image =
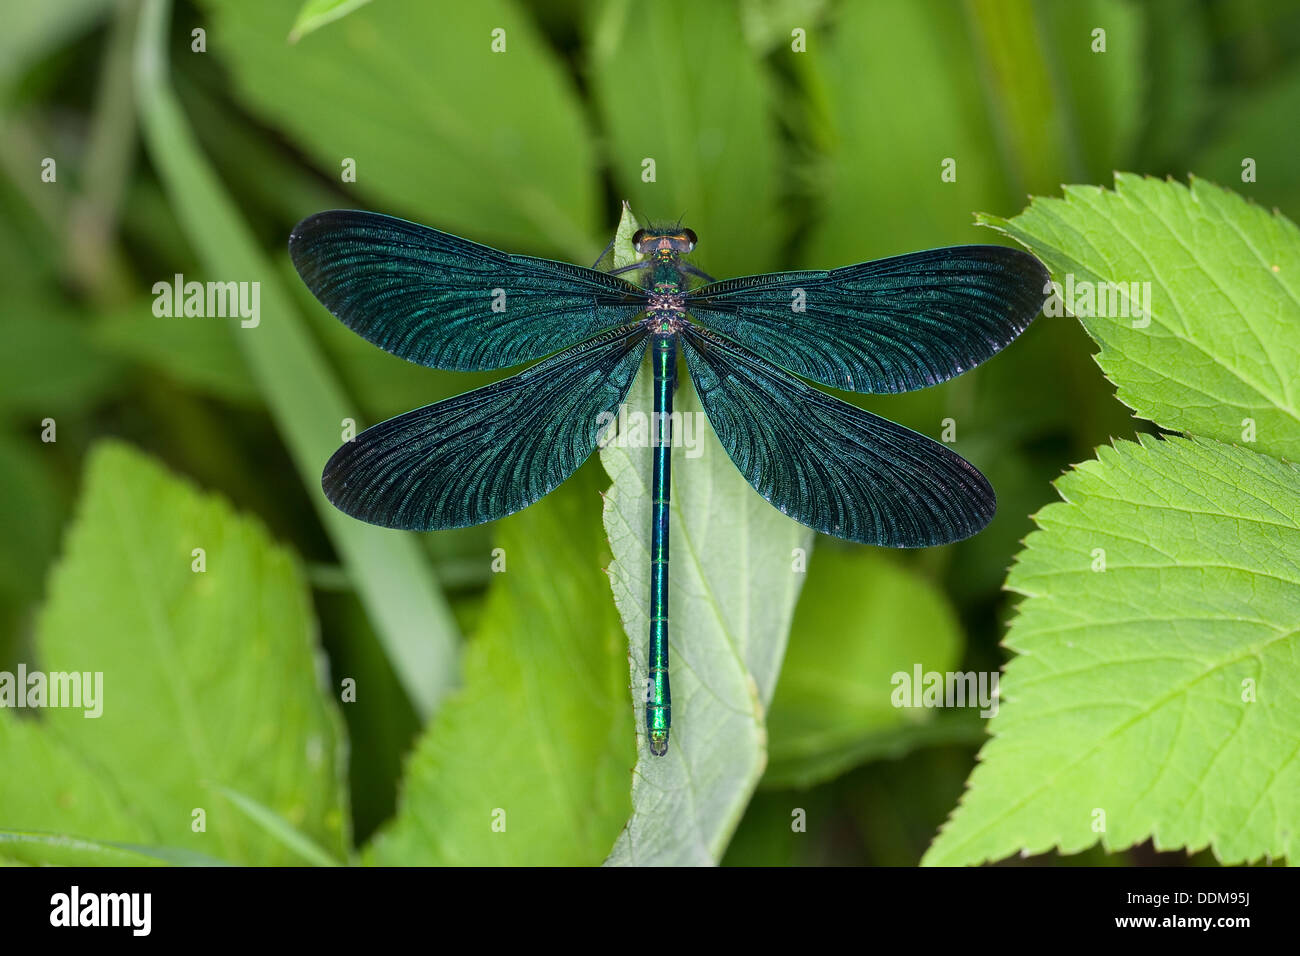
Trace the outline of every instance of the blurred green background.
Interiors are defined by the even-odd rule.
[[[248,346],[234,321],[155,318],[150,290],[157,280],[255,278],[214,270],[214,262],[264,262],[289,299],[261,305],[291,311],[363,426],[480,384],[489,377],[435,372],[388,357],[348,332],[311,299],[289,267],[284,244],[293,223],[319,209],[361,206],[405,217],[511,250],[589,264],[611,234],[623,198],[641,219],[682,219],[701,236],[696,262],[718,278],[776,269],[828,267],[939,245],[1000,240],[972,225],[974,211],[1014,215],[1032,194],[1058,194],[1060,183],[1109,183],[1112,170],[1211,179],[1297,218],[1300,204],[1300,4],[1291,0],[890,0],[776,0],[457,3],[378,0],[289,44],[300,0],[214,0],[176,5],[170,24],[171,81],[188,127],[232,204],[230,221],[207,220],[188,205],[202,173],[160,167],[143,134],[135,83],[138,4],[100,0],[6,3],[0,47],[0,316],[6,347],[0,351],[0,670],[29,659],[36,611],[78,493],[84,457],[98,439],[116,435],[257,517],[304,558],[331,668],[378,687],[344,710],[351,741],[352,814],[358,845],[392,814],[404,756],[421,727],[410,686],[396,675],[326,526],[291,411],[302,363]],[[1090,359],[1092,344],[1071,318],[1040,319],[1015,346],[972,374],[918,394],[854,400],[931,436],[953,418],[960,451],[987,472],[999,494],[999,516],[984,534],[948,549],[871,556],[908,573],[871,593],[881,622],[937,617],[961,670],[995,670],[1010,602],[1000,584],[1036,509],[1054,498],[1050,482],[1098,445],[1140,429]],[[732,841],[728,863],[914,864],[960,794],[983,732],[979,722],[954,719],[929,736],[867,739],[820,772],[781,759],[780,705],[798,710],[799,688],[778,686],[772,767]],[[792,633],[787,678],[835,666],[861,599],[841,573],[853,556],[813,562]],[[413,538],[461,632],[472,636],[484,612],[496,527]],[[1110,858],[1088,853],[1067,862],[1144,863],[1184,859],[1139,848]],[[591,589],[568,615],[612,619],[609,590]],[[596,522],[604,476],[593,461],[576,481]],[[832,821],[808,836],[790,834],[791,805]],[[593,533],[574,559],[602,569],[609,554]],[[58,443],[40,441],[44,418],[58,421]],[[821,554],[865,551],[822,539]],[[1242,182],[1243,158],[1255,159],[1257,181]],[[494,28],[505,29],[505,53],[490,50]],[[56,159],[57,181],[42,181],[45,158]],[[655,159],[655,182],[642,181],[644,158]],[[340,178],[346,159],[355,160],[356,182]]]

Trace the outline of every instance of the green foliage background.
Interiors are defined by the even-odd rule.
[[[379,209],[513,250],[588,264],[613,231],[621,198],[643,219],[683,219],[700,234],[699,265],[720,277],[784,268],[829,267],[948,243],[1010,241],[974,224],[975,211],[1012,218],[1032,195],[1059,195],[1063,183],[1110,185],[1113,170],[1216,181],[1296,220],[1300,204],[1300,5],[1286,1],[820,0],[444,2],[374,0],[331,20],[329,3],[271,0],[158,3],[50,0],[9,11],[0,45],[0,501],[0,666],[106,671],[106,717],[0,715],[0,858],[17,861],[601,863],[632,813],[635,742],[624,630],[604,569],[616,564],[600,502],[612,479],[595,459],[545,502],[493,526],[418,537],[362,527],[324,504],[317,479],[346,415],[365,425],[489,380],[408,366],[353,336],[313,302],[287,263],[287,232],[305,214],[342,205]],[[687,858],[749,864],[916,864],[959,800],[985,728],[968,712],[899,712],[887,703],[896,670],[996,670],[1014,600],[1001,586],[1038,509],[1058,499],[1051,482],[1113,438],[1155,431],[1116,400],[1087,333],[1069,317],[1040,319],[1014,346],[979,370],[924,393],[854,400],[928,435],[955,419],[958,450],[984,469],[999,492],[999,517],[976,539],[919,553],[887,553],[819,539],[789,626],[789,644],[751,780],[707,823]],[[150,288],[173,276],[262,282],[262,328],[242,331],[233,320],[155,318]],[[1157,852],[1139,825],[1112,851],[1035,830],[1031,863],[1186,861]],[[1144,359],[1092,328],[1114,379]],[[1272,431],[1259,449],[1294,459],[1295,433]],[[1166,428],[1186,427],[1155,399],[1133,407]],[[356,703],[337,704],[341,679],[357,680]],[[493,548],[506,549],[508,573],[490,573]],[[189,570],[195,546],[208,553],[204,576]],[[356,160],[356,183],[339,181],[343,157]],[[1019,849],[993,842],[980,851],[993,860]],[[1159,848],[1207,844],[1192,831]],[[1257,161],[1258,181],[1242,182],[1242,158]],[[43,158],[57,160],[57,182],[41,181]],[[807,832],[791,832],[793,809],[807,811]],[[206,832],[190,827],[193,807],[208,811]],[[1094,28],[1106,29],[1106,53],[1091,52]],[[44,419],[57,422],[57,443],[40,440]],[[806,31],[806,53],[790,49],[794,27]],[[643,158],[656,159],[656,181],[642,181]],[[956,182],[940,179],[944,159],[956,159]],[[495,809],[508,808],[505,833],[492,830]],[[1177,352],[1144,360],[1167,369]]]

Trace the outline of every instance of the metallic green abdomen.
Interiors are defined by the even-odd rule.
[[[660,757],[667,751],[671,720],[668,625],[669,513],[671,482],[671,413],[676,380],[676,334],[655,336],[652,355],[654,375],[654,422],[653,427],[651,575],[648,668],[648,684],[646,690],[646,727],[651,752]]]

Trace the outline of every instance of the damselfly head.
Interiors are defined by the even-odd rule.
[[[637,252],[646,255],[657,253],[667,253],[686,254],[691,252],[697,243],[698,239],[694,231],[688,228],[675,227],[667,228],[652,228],[638,229],[631,239]]]

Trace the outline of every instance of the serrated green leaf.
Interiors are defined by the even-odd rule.
[[[607,862],[614,865],[712,864],[719,861],[764,768],[767,758],[764,716],[776,684],[791,618],[804,575],[795,570],[795,549],[811,549],[812,532],[783,515],[758,496],[735,467],[706,424],[698,399],[687,378],[680,383],[673,406],[692,427],[699,444],[674,449],[670,517],[669,615],[673,724],[667,756],[654,757],[642,743],[632,786],[633,813]],[[644,742],[644,688],[646,684],[650,578],[649,545],[651,527],[650,478],[652,448],[621,446],[613,441],[600,456],[614,483],[606,497],[604,521],[614,558],[608,574],[630,646],[637,739]],[[629,414],[650,412],[652,376],[647,363],[626,399]]]
[[[983,215],[980,221],[1018,239],[1048,265],[1056,283],[1101,283],[1152,283],[1148,317],[1081,315],[1080,320],[1102,347],[1096,361],[1117,386],[1117,397],[1140,415],[1166,428],[1231,442],[1254,441],[1261,452],[1300,459],[1300,272],[1300,233],[1295,224],[1213,184],[1193,178],[1191,187],[1117,172],[1114,191],[1088,186],[1066,186],[1064,199],[1035,198],[1024,212],[1009,220]]]
[[[34,724],[0,713],[0,765],[44,770],[0,780],[0,824],[9,829],[73,832],[88,838],[157,844],[247,864],[298,862],[298,858],[228,804],[213,800],[208,784],[225,785],[249,795],[339,857],[348,845],[347,801],[342,781],[344,745],[339,717],[322,691],[313,617],[304,580],[293,556],[273,543],[257,521],[237,516],[224,502],[204,495],[124,445],[106,444],[92,453],[76,521],[50,583],[29,671],[102,673],[101,716],[85,717],[85,708],[45,707]],[[206,830],[192,830],[196,807],[206,810]],[[194,571],[195,548],[204,548],[205,571]]]
[[[830,779],[875,755],[899,755],[928,738],[918,730],[935,722],[935,711],[894,707],[892,676],[902,671],[910,677],[918,664],[924,673],[952,671],[960,658],[963,640],[956,617],[941,590],[871,548],[823,545],[812,560],[790,631],[790,643],[768,717],[771,760],[763,779],[764,787],[806,787]],[[946,724],[930,730],[944,740],[953,729]],[[978,720],[968,722],[978,732]]]
[[[924,859],[931,865],[978,863],[1018,852],[1077,851],[1096,843],[1114,851],[1151,838],[1158,850],[1211,848],[1223,863],[1295,856],[1300,848],[1300,766],[1295,728],[1300,722],[1300,467],[1219,442],[1143,438],[1140,444],[1121,442],[1061,478],[1058,488],[1065,501],[1044,508],[1007,585],[1026,596],[1005,642],[1019,655],[1008,664],[1002,687],[1004,699],[964,798]]]
[[[497,555],[483,554],[483,562],[505,561],[494,575],[480,630],[466,648],[464,688],[451,696],[409,759],[396,818],[367,849],[366,862],[381,865],[590,865],[602,861],[629,811],[628,780],[634,746],[627,696],[626,646],[597,561],[603,536],[598,525],[598,471],[594,461],[550,496],[499,523]]]

